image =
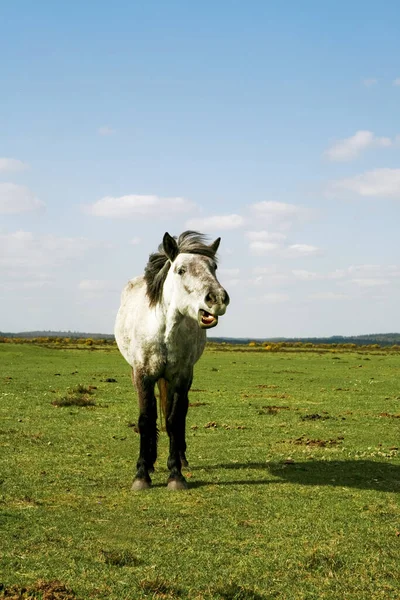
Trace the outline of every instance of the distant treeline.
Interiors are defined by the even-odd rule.
[[[386,334],[368,334],[357,336],[334,336],[322,338],[313,337],[305,338],[228,338],[209,338],[209,342],[246,345],[252,342],[259,344],[264,344],[269,341],[274,344],[283,343],[288,343],[292,344],[296,343],[318,345],[335,345],[354,344],[357,346],[362,346],[378,344],[380,346],[400,345],[400,333],[390,333]]]
[[[288,343],[292,344],[298,342],[302,344],[323,345],[335,345],[354,344],[357,346],[364,346],[377,344],[382,347],[387,346],[400,345],[400,333],[389,333],[385,334],[368,334],[356,336],[334,336],[322,338],[315,337],[303,338],[237,338],[215,337],[208,337],[210,343],[221,343],[237,345],[247,345],[252,342],[259,344],[264,344],[269,342],[273,344],[284,343]],[[70,331],[32,331],[30,332],[11,333],[5,332],[0,332],[0,338],[18,338],[22,339],[41,338],[60,338],[101,340],[114,341],[114,336],[110,334],[94,333]]]
[[[14,333],[0,332],[0,337],[7,338],[19,338],[23,339],[40,338],[61,338],[84,339],[94,339],[92,340],[104,339],[114,341],[114,335],[112,334],[91,333],[71,331],[57,331],[44,330],[40,331],[34,331]]]

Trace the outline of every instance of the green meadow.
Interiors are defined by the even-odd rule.
[[[12,343],[0,345],[0,598],[137,600],[143,598],[173,598],[243,600],[400,599],[400,354],[395,352],[267,351],[241,348],[208,349],[196,368],[187,423],[188,491],[174,492],[166,489],[168,440],[164,431],[159,434],[159,456],[151,490],[133,494],[130,489],[138,453],[137,404],[128,366],[114,347],[70,347]]]

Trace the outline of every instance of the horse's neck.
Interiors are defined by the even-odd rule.
[[[174,307],[170,305],[164,305],[163,310],[162,327],[164,331],[164,340],[167,345],[171,343],[177,342],[176,338],[179,337],[179,332],[182,326],[185,317],[179,313],[179,311]]]
[[[164,341],[167,351],[170,356],[177,354],[184,360],[186,359],[193,364],[200,356],[204,348],[206,336],[205,331],[200,329],[197,324],[189,317],[183,315],[171,306],[169,306],[164,314]]]

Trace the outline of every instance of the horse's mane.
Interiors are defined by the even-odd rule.
[[[150,306],[154,306],[161,301],[163,285],[167,276],[171,263],[163,248],[163,244],[159,244],[158,251],[151,254],[145,269],[144,274]],[[174,235],[178,246],[178,253],[186,253],[202,255],[216,260],[215,252],[213,248],[206,243],[206,236],[195,231],[185,231],[176,238]]]

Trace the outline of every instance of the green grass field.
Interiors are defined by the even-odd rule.
[[[0,598],[87,599],[133,600],[143,598],[167,598],[260,600],[270,598],[294,600],[400,598],[400,458],[400,355],[395,353],[355,353],[207,351],[197,366],[191,396],[187,430],[189,491],[173,492],[166,490],[168,436],[161,434],[153,489],[137,494],[130,492],[138,450],[136,397],[131,384],[129,368],[115,349],[58,349],[22,344],[1,344],[0,349],[0,436],[1,454],[0,491]]]

